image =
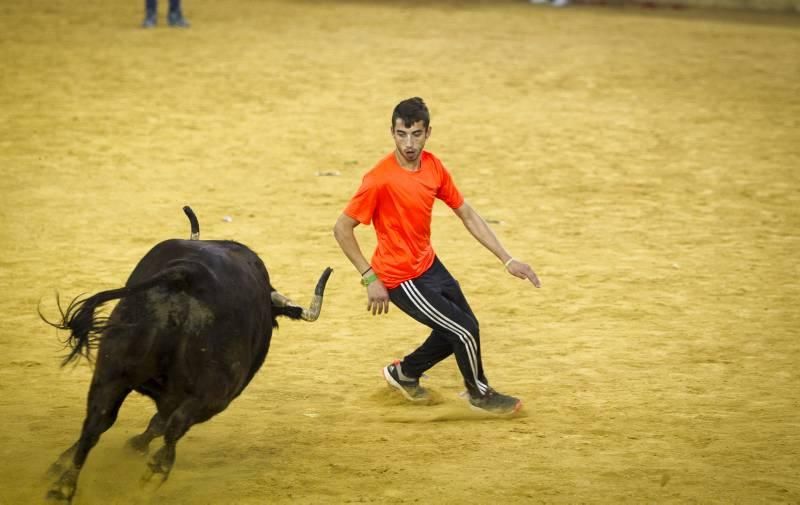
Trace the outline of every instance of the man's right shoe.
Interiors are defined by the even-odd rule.
[[[144,28],[154,28],[157,23],[157,17],[155,12],[148,12],[145,17],[141,25],[143,29]]]
[[[395,360],[392,364],[387,365],[383,370],[384,377],[389,385],[397,389],[410,401],[424,401],[428,399],[429,395],[427,390],[420,386],[418,379],[405,380],[400,377],[399,370],[399,360]]]
[[[506,415],[518,412],[522,406],[522,401],[518,398],[500,393],[490,388],[486,393],[480,396],[473,396],[468,392],[463,393],[464,397],[468,400],[472,409],[498,415]]]

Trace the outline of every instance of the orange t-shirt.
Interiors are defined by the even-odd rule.
[[[404,281],[418,277],[432,265],[435,255],[430,241],[432,209],[436,198],[442,200],[451,208],[458,208],[463,204],[464,198],[453,182],[450,174],[437,157],[427,151],[422,151],[420,158],[420,169],[415,172],[406,171],[398,163],[393,152],[385,157],[363,177],[361,185],[343,212],[363,224],[373,223],[377,238],[377,245],[370,264],[387,289],[392,289]]]

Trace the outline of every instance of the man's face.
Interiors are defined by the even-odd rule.
[[[396,145],[397,151],[408,163],[416,163],[424,147],[426,141],[430,135],[431,130],[430,126],[425,129],[423,121],[417,121],[409,127],[406,127],[403,120],[398,118],[394,126],[391,131]]]

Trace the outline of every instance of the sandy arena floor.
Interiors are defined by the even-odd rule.
[[[140,257],[159,240],[189,235],[181,207],[190,203],[200,218],[203,237],[237,239],[260,253],[280,290],[305,304],[323,267],[335,268],[318,323],[282,322],[265,365],[244,394],[219,416],[192,429],[179,445],[177,463],[168,482],[154,491],[139,488],[146,461],[123,450],[124,440],[142,430],[154,410],[149,401],[134,394],[89,457],[74,504],[233,504],[800,503],[800,85],[800,17],[579,6],[560,10],[519,1],[376,2],[185,0],[191,30],[169,30],[163,21],[155,31],[140,30],[141,2],[33,0],[0,8],[0,505],[40,504],[47,488],[44,470],[79,435],[91,369],[87,363],[60,369],[60,335],[39,320],[36,309],[55,317],[55,290],[64,298],[121,286]],[[458,399],[461,383],[452,359],[431,370],[426,383],[437,395],[436,405],[410,406],[382,382],[380,367],[412,349],[427,332],[395,309],[382,319],[369,316],[358,277],[333,240],[331,227],[366,170],[393,146],[387,130],[394,103],[416,94],[425,98],[434,114],[429,148],[448,165],[461,189],[514,255],[532,264],[544,282],[541,291],[507,275],[494,257],[475,242],[445,205],[435,207],[434,247],[462,285],[481,322],[485,366],[494,387],[525,398],[523,415],[508,421],[481,417]],[[373,247],[372,229],[361,227],[358,234],[365,251]]]

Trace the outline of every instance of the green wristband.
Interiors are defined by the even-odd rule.
[[[362,285],[366,287],[367,286],[378,279],[375,273],[373,273],[368,276],[362,278],[361,283]]]

